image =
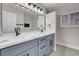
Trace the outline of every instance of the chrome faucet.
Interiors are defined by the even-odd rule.
[[[44,33],[44,28],[42,24],[40,28],[42,33],[43,31]]]
[[[22,30],[18,27],[15,28],[16,36],[20,35],[20,30]]]

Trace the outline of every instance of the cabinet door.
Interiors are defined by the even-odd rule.
[[[49,55],[52,51],[53,49],[52,40],[48,40],[47,43],[47,55]]]
[[[37,47],[38,46],[34,47],[30,49],[29,49],[25,52],[26,54],[26,56],[37,56]]]
[[[53,51],[54,45],[54,36],[50,35],[47,39],[47,50],[46,48],[47,52],[47,56],[48,55]]]

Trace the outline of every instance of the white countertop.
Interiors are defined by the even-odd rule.
[[[18,36],[15,35],[15,33],[8,33],[1,36],[0,37],[0,49],[8,47],[14,45],[25,42],[36,39],[37,38],[47,35],[54,33],[51,31],[47,31],[42,33],[42,32],[37,31],[33,31],[31,32],[20,32],[22,33]]]

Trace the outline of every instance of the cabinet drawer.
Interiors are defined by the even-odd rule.
[[[53,51],[53,44],[54,46],[53,42],[51,45],[51,42],[53,41],[49,40],[47,42],[47,50],[46,48],[47,52],[47,56],[48,55]]]
[[[52,39],[54,39],[54,35],[56,34],[51,34],[47,36],[47,38]]]
[[[46,50],[47,45],[45,41],[44,43],[39,45],[39,54],[46,51]]]
[[[16,55],[21,52],[31,48],[37,45],[37,40],[33,40],[31,41],[30,41],[23,43],[12,46],[11,47],[5,48],[1,50],[1,55],[6,56],[12,56]]]
[[[37,54],[37,47],[34,47],[30,49],[25,52],[26,54],[26,56],[36,56]]]
[[[39,44],[41,44],[45,42],[46,42],[47,38],[46,40],[47,37],[46,36],[44,37],[39,38]]]

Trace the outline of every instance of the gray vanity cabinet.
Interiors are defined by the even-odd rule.
[[[54,34],[50,34],[50,35],[45,36],[32,40],[31,41],[25,42],[18,44],[8,47],[1,49],[0,50],[0,55],[3,56],[47,56],[53,51],[54,45]]]

